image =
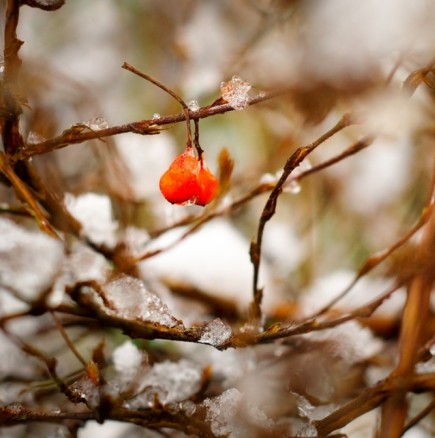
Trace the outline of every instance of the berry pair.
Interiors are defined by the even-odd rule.
[[[176,157],[168,169],[162,176],[159,183],[160,190],[166,200],[173,204],[194,204],[204,206],[213,200],[216,195],[218,187],[218,180],[203,162],[202,158],[195,156],[193,148],[188,146],[184,152]]]

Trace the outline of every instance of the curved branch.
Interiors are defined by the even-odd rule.
[[[313,151],[321,144],[341,130],[355,122],[349,114],[345,114],[332,128],[309,145],[298,148],[290,157],[284,165],[283,172],[277,183],[269,196],[260,218],[258,226],[256,240],[251,242],[250,252],[251,260],[254,268],[253,283],[253,293],[254,299],[251,308],[253,318],[258,321],[261,317],[261,305],[263,294],[262,289],[258,287],[260,265],[261,261],[262,245],[264,230],[267,223],[275,214],[278,198],[282,192],[283,187],[292,171]]]

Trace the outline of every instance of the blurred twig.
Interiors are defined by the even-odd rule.
[[[27,204],[31,213],[34,217],[37,223],[42,230],[53,237],[58,237],[56,232],[47,219],[28,188],[25,184],[16,174],[9,164],[8,164],[6,155],[0,151],[0,170],[8,179],[12,185],[16,193],[17,197]]]

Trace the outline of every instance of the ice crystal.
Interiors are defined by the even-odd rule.
[[[104,118],[105,117],[95,117],[97,118],[92,118],[91,120],[84,122],[83,121],[83,125],[93,131],[97,131],[105,129],[107,129],[109,126],[107,122]]]
[[[284,191],[293,194],[297,194],[301,192],[301,186],[299,182],[295,179],[290,179],[284,186]]]
[[[70,385],[68,389],[75,398],[79,401],[86,401],[87,405],[93,407],[98,407],[100,399],[100,394],[98,388],[86,374],[84,376]]]
[[[117,315],[127,319],[136,319],[159,324],[169,327],[181,326],[181,323],[171,315],[167,306],[162,302],[158,296],[146,290],[144,283],[138,279],[124,275],[104,285],[104,290],[107,300],[113,305],[114,311]]]
[[[201,338],[199,340],[200,343],[209,344],[217,347],[224,343],[232,336],[232,332],[231,328],[226,325],[222,322],[220,318],[217,318],[205,325],[203,329]]]
[[[196,112],[197,111],[200,109],[200,106],[197,100],[191,100],[187,105],[190,111]]]
[[[276,184],[277,180],[278,180],[277,176],[271,173],[264,173],[260,178],[259,183],[262,185],[266,185]]]
[[[33,131],[30,131],[27,138],[27,143],[30,144],[35,144],[40,143],[46,140],[44,137]]]
[[[156,120],[161,118],[161,115],[158,113],[154,113],[152,117],[153,120]]]
[[[228,102],[234,109],[239,110],[243,110],[248,106],[249,102],[249,97],[248,93],[252,87],[250,83],[243,81],[238,75],[234,75],[230,81],[226,82],[222,82],[220,87],[221,93],[222,98]]]

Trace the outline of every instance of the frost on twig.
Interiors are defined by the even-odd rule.
[[[226,101],[236,110],[242,110],[246,108],[249,104],[250,99],[248,93],[252,87],[250,83],[243,81],[238,75],[234,75],[230,81],[226,82],[222,82],[220,87],[221,93],[222,98]]]
[[[146,289],[144,283],[140,280],[122,274],[119,278],[115,279],[103,286],[104,298],[110,307],[112,312],[121,317],[127,319],[138,320],[155,323],[168,327],[177,327],[182,328],[182,323],[172,316],[167,306],[162,302],[158,296]]]
[[[204,326],[201,337],[198,342],[202,343],[209,344],[217,347],[222,345],[229,340],[232,335],[232,329],[226,325],[222,322],[220,318],[217,318]]]
[[[104,117],[96,117],[94,118],[93,118],[88,121],[82,123],[82,125],[86,127],[90,130],[93,131],[97,131],[109,128],[109,126],[107,122]]]

